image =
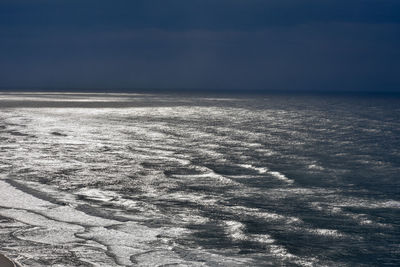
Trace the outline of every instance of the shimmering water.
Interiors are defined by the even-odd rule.
[[[141,94],[25,94],[0,94],[0,241],[0,251],[17,259],[27,266],[113,266],[124,265],[155,266],[160,265],[231,266],[293,265],[310,266],[400,265],[400,99],[361,97],[294,95],[220,96]]]

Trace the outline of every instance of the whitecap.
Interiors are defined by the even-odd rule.
[[[275,171],[272,171],[268,172],[268,173],[282,181],[287,182],[285,183],[291,184],[295,182],[291,179],[290,179],[283,174],[279,172]]]
[[[244,224],[241,223],[237,221],[226,221],[224,222],[225,230],[226,234],[234,240],[246,240],[249,238],[245,235],[244,231],[245,227]]]
[[[268,172],[268,168],[262,167],[256,167],[250,164],[239,164],[238,166],[245,168],[254,170],[258,172],[259,174],[263,174]]]
[[[316,164],[310,164],[308,167],[308,169],[315,170],[324,170],[324,168],[323,167]]]
[[[315,234],[317,235],[330,237],[334,237],[336,238],[346,236],[337,230],[333,229],[310,229],[310,232]]]

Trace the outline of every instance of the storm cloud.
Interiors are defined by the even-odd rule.
[[[277,1],[201,0],[93,1],[60,0],[16,1],[7,0],[0,3],[0,87],[108,88],[112,89],[125,88],[209,89],[252,90],[335,90],[400,91],[400,15],[400,2],[388,0],[318,1]]]

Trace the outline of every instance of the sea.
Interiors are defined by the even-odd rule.
[[[400,97],[387,95],[283,94],[141,93],[3,92],[0,96],[0,252],[19,262],[23,266],[400,266]]]

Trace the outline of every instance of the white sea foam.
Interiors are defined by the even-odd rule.
[[[324,170],[324,168],[323,167],[316,164],[310,164],[308,167],[309,169],[314,170]]]
[[[209,196],[210,195],[197,193],[185,194],[177,192],[172,192],[174,193],[168,193],[163,195],[158,198],[161,200],[173,200],[193,202],[193,203],[211,205],[218,203],[218,199],[212,198]]]
[[[160,264],[187,264],[187,262],[174,253],[168,245],[170,238],[176,238],[181,235],[187,233],[187,230],[182,228],[151,228],[132,222],[121,222],[92,216],[76,210],[70,206],[61,206],[42,200],[16,189],[4,182],[0,180],[0,215],[17,220],[32,227],[14,232],[14,235],[23,240],[25,240],[52,245],[62,245],[67,249],[81,251],[82,242],[87,242],[86,253],[91,249],[94,249],[92,254],[97,254],[96,249],[100,248],[108,251],[116,260],[119,264],[128,265],[132,264],[132,256],[142,253],[147,253],[152,254],[152,251],[157,250],[157,255],[163,255],[163,257],[154,258],[140,257],[134,260],[140,260],[140,262],[150,262]],[[93,191],[88,191],[90,195],[101,200],[109,200],[106,194]],[[156,241],[156,240],[163,241],[154,247],[147,242]],[[93,246],[93,242],[97,242],[98,245]],[[96,261],[88,259],[88,263]],[[17,200],[12,197],[17,195]],[[158,237],[163,236],[162,240]]]
[[[261,174],[263,174],[268,172],[268,168],[262,167],[256,167],[250,164],[239,164],[238,166],[245,168],[254,170]]]
[[[316,259],[310,258],[302,258],[295,255],[289,252],[284,246],[276,244],[276,240],[267,234],[259,235],[245,234],[246,227],[243,223],[236,221],[224,221],[223,225],[226,233],[232,240],[237,241],[249,241],[256,242],[260,243],[264,245],[267,251],[272,254],[273,257],[283,260],[289,260],[295,262],[301,266],[312,266],[316,263]]]
[[[303,222],[300,218],[293,216],[288,216],[280,214],[273,212],[267,212],[267,211],[255,208],[251,208],[243,206],[231,206],[233,207],[228,207],[226,208],[227,210],[236,214],[251,216],[265,220],[270,221],[278,221],[284,224],[298,224]]]
[[[366,225],[382,228],[392,228],[394,227],[390,224],[381,223],[376,221],[366,214],[347,211],[344,210],[343,207],[352,207],[350,203],[353,203],[355,207],[360,207],[360,203],[356,204],[351,201],[344,198],[343,201],[345,203],[336,203],[334,202],[329,204],[329,205],[317,202],[310,205],[313,209],[324,212],[330,214],[338,215],[346,217],[356,222],[361,226]],[[380,208],[387,202],[382,202],[381,205],[377,205],[373,207],[369,206],[368,208]],[[366,208],[362,205],[361,203],[361,207]],[[346,201],[347,203],[349,205],[346,205]]]
[[[100,202],[104,202],[105,205],[113,205],[111,206],[122,208],[126,210],[133,210],[137,212],[146,212],[146,215],[149,216],[156,213],[160,213],[156,206],[149,203],[146,203],[142,201],[127,199],[114,193],[114,192],[95,189],[82,189],[74,193],[77,195],[86,199],[94,200]]]
[[[279,172],[275,171],[270,171],[269,174],[270,174],[276,178],[289,184],[293,184],[295,182],[291,179],[290,179],[283,174]]]
[[[278,153],[270,149],[258,148],[260,149],[255,149],[255,151],[261,153],[265,156],[270,156],[275,155]]]
[[[318,235],[332,237],[337,238],[346,236],[344,234],[337,230],[333,229],[310,229],[310,232]]]
[[[260,174],[264,174],[267,173],[278,179],[287,183],[290,184],[291,184],[295,182],[291,179],[290,179],[283,174],[279,172],[275,171],[270,171],[268,168],[264,167],[256,167],[250,164],[239,164],[239,166],[244,168],[251,169],[256,171]]]
[[[203,167],[202,167],[198,169],[206,170],[206,172],[201,174],[179,175],[176,174],[172,177],[176,178],[195,181],[197,183],[206,183],[210,180],[211,180],[217,183],[216,186],[219,185],[239,185],[238,183],[232,180],[225,176],[216,173],[210,169]]]
[[[88,189],[84,188],[86,189],[81,189],[75,193],[77,194],[75,195],[81,196],[87,199],[105,202],[115,200],[119,198],[119,196],[115,193],[110,191],[106,191],[97,189]]]
[[[245,227],[242,223],[235,221],[225,221],[224,223],[226,227],[226,233],[234,240],[246,240],[247,238],[243,231],[244,231]]]
[[[254,241],[264,244],[271,244],[275,242],[276,240],[269,235],[267,234],[259,234],[257,235],[251,235],[252,242],[253,241]]]

